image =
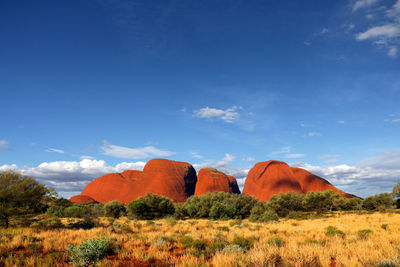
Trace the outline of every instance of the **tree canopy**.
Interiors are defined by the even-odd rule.
[[[24,176],[17,172],[13,171],[4,171],[0,173],[0,219],[5,226],[8,227],[10,218],[14,216],[18,216],[32,214],[43,211],[44,206],[43,201],[46,196],[53,196],[54,190],[46,188],[45,186],[39,183],[33,177]]]

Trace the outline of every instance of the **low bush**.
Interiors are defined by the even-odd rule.
[[[332,226],[328,226],[326,231],[326,235],[329,236],[333,236],[337,235],[343,237],[345,237],[345,233],[337,228]]]
[[[387,193],[384,193],[376,195],[365,198],[362,202],[362,207],[367,210],[375,210],[382,209],[393,208],[395,204],[395,202],[392,198],[391,194]]]
[[[175,208],[171,200],[165,197],[150,193],[149,193],[142,197],[141,197],[131,202],[127,207],[128,217],[135,219],[141,219],[150,220],[160,218],[171,215],[175,214]]]
[[[88,218],[84,218],[84,220],[79,220],[69,223],[68,222],[67,228],[74,229],[84,229],[86,230],[94,228],[96,225],[96,224],[92,219],[87,217]]]
[[[237,219],[246,218],[250,215],[250,211],[257,202],[257,200],[251,196],[247,195],[237,194],[232,194],[224,192],[215,192],[197,196],[193,196],[189,197],[181,208],[184,210],[179,212],[185,214],[191,218],[202,218],[225,219]]]
[[[268,244],[271,245],[275,246],[280,247],[283,245],[283,239],[279,237],[272,237],[274,238],[269,238],[268,240]]]
[[[224,242],[214,242],[210,244],[208,248],[211,253],[213,254],[217,252],[218,251],[222,251],[224,249],[227,244]]]
[[[342,197],[338,194],[333,191],[329,190],[330,191],[324,191],[320,192],[318,191],[314,192],[310,192],[305,195],[303,200],[302,202],[303,208],[307,211],[315,211],[319,214],[325,213],[329,211],[336,210],[337,210],[337,201]]]
[[[399,267],[400,265],[400,263],[398,261],[390,259],[388,259],[381,261],[378,265],[378,267]]]
[[[45,230],[54,229],[63,228],[64,226],[59,218],[55,217],[41,216],[38,220],[33,222],[30,226],[33,228],[35,228]]]
[[[358,231],[358,235],[360,239],[365,239],[363,240],[367,239],[370,234],[374,232],[370,229],[363,229]]]
[[[254,245],[254,240],[256,240],[252,237],[247,237],[247,238],[243,236],[235,236],[231,244],[238,245],[245,250],[247,250],[251,249]]]
[[[112,252],[112,243],[108,237],[103,237],[105,238],[93,239],[84,241],[77,247],[74,245],[68,245],[68,252],[70,261],[74,266],[81,267],[86,267],[91,265],[95,265],[106,256]]]
[[[120,202],[118,200],[114,200],[109,202],[104,205],[104,212],[105,216],[114,218],[118,218],[124,215],[125,215],[126,210],[124,205]]]

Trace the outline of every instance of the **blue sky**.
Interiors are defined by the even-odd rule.
[[[389,191],[400,178],[400,0],[314,1],[132,1],[1,1],[0,6],[0,126],[0,169],[13,168],[54,187],[63,197],[78,193],[89,181],[107,172],[140,169],[148,159],[159,157],[190,162],[198,169],[204,166],[213,166],[234,175],[242,187],[248,170],[257,162],[275,159],[305,168],[324,177],[343,190],[363,196]]]

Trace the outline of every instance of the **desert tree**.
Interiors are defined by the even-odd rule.
[[[53,197],[55,194],[55,190],[47,188],[43,185],[37,182],[34,178],[26,176],[14,171],[2,171],[0,174],[0,219],[5,227],[9,226],[10,217],[15,217],[32,214],[43,211],[44,206],[43,202],[46,197]]]

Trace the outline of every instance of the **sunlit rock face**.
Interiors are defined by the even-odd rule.
[[[215,169],[207,168],[203,168],[198,172],[197,182],[195,192],[195,196],[213,192],[220,192],[218,191],[224,192],[240,194],[240,191],[235,177],[227,175],[224,173]]]
[[[139,197],[143,196],[147,193],[153,193],[167,197],[176,203],[183,202],[190,196],[194,194],[197,178],[196,172],[190,163],[174,161],[163,159],[153,159],[148,162],[142,171],[128,170],[121,173],[113,173],[102,176],[94,180],[85,187],[81,194],[83,196],[87,196],[98,202],[105,203],[113,200],[117,200],[126,205]]]
[[[281,193],[292,192],[299,193],[303,193],[303,192],[297,178],[292,171],[291,167],[285,163],[280,161],[271,160],[269,161],[256,163],[254,167],[250,170],[246,179],[245,184],[243,190],[243,194],[248,194],[253,196],[260,200],[267,201],[273,195]]]

